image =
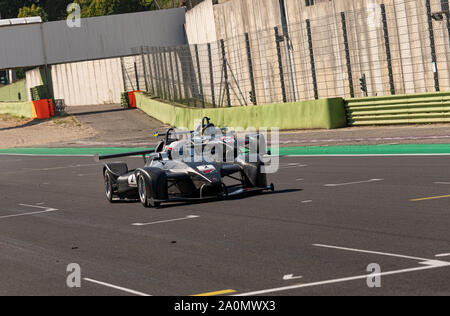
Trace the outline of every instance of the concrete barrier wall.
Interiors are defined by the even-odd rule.
[[[340,98],[298,102],[294,103],[272,104],[257,106],[204,109],[196,109],[179,107],[158,101],[149,97],[143,93],[136,93],[136,99],[137,107],[152,117],[166,124],[177,127],[182,127],[190,129],[194,128],[194,121],[200,119],[205,116],[210,117],[215,124],[220,127],[238,127],[247,128],[251,127],[258,128],[266,127],[268,128],[277,127],[283,130],[290,129],[330,129],[344,127],[346,126],[345,110],[343,100]]]
[[[25,80],[21,80],[16,82],[0,88],[0,102],[3,101],[23,101],[27,100],[27,96],[26,85]],[[19,92],[20,94],[20,100],[19,97]]]
[[[32,118],[33,116],[33,103],[31,102],[0,102],[0,114],[7,114],[19,117]]]
[[[345,101],[349,126],[385,125],[400,124],[442,123],[450,122],[450,91],[446,92],[418,94],[369,98],[351,99]]]

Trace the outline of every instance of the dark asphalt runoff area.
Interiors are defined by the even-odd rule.
[[[102,166],[89,157],[56,157],[0,156],[0,295],[168,295],[183,296],[200,294],[223,295],[450,295],[450,156],[322,157],[281,157],[279,172],[269,177],[276,187],[276,192],[236,199],[196,204],[170,204],[158,209],[145,209],[138,203],[123,203],[109,204],[104,196]],[[73,262],[81,266],[82,288],[69,288],[66,283],[68,277],[67,266]],[[127,160],[133,168],[142,165],[141,159],[131,158]],[[380,287],[372,287],[380,275]],[[366,277],[374,271],[380,273],[370,278]]]

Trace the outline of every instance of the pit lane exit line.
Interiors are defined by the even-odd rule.
[[[139,227],[152,225],[159,224],[173,222],[178,221],[194,219],[201,217],[199,216],[193,215],[189,215],[189,216],[182,218],[173,219],[169,220],[160,221],[147,223],[133,223],[132,226],[141,226]]]

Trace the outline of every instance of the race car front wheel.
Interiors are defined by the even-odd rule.
[[[113,203],[114,199],[113,189],[112,184],[111,176],[108,171],[105,171],[104,175],[105,183],[105,188],[106,196],[107,200],[111,203]]]
[[[151,186],[148,180],[144,175],[140,175],[138,178],[138,189],[139,197],[141,202],[144,207],[159,207],[160,203],[159,202],[155,202],[153,198],[150,189],[151,191]]]

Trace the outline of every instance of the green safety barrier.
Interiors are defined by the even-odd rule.
[[[33,116],[33,107],[32,102],[0,102],[0,114],[7,114],[19,117],[32,118]]]
[[[346,120],[344,103],[342,98],[338,98],[297,102],[293,103],[272,104],[255,106],[199,109],[187,108],[169,104],[153,99],[142,93],[136,93],[137,107],[152,117],[164,123],[177,127],[182,127],[190,129],[194,129],[194,121],[206,116],[210,118],[215,125],[219,127],[240,127],[245,129],[250,127],[259,128],[265,127],[269,128],[273,127],[277,127],[283,130],[292,129],[331,129],[345,127],[347,124]]]
[[[349,126],[380,125],[403,124],[445,123],[450,121],[450,91],[445,92],[426,93],[407,95],[403,95],[350,99],[346,100],[345,104],[347,112],[347,118]]]
[[[27,93],[25,80],[20,80],[16,82],[5,86],[4,86],[0,88],[0,102],[19,102],[27,100]]]

